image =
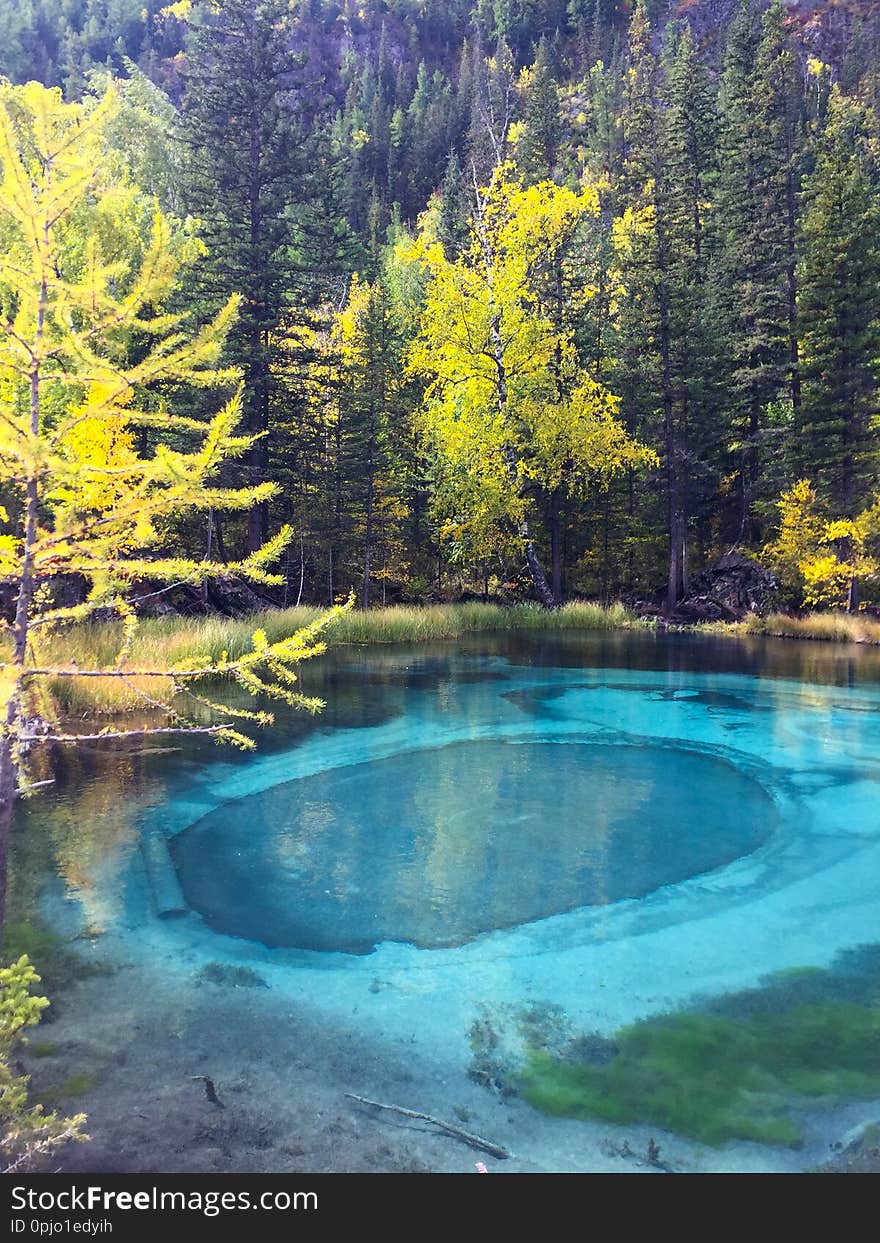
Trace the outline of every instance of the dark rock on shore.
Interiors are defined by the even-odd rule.
[[[674,620],[689,623],[712,621],[740,621],[750,612],[761,617],[775,607],[779,586],[775,577],[755,560],[732,550],[715,563],[699,573],[692,581],[688,597],[677,605]]]

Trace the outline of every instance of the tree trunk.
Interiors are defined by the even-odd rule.
[[[847,612],[851,614],[856,614],[859,610],[859,583],[854,575],[850,579],[848,591]]]
[[[602,570],[602,598],[603,604],[607,605],[609,601],[609,590],[610,568],[609,562],[610,550],[610,488],[605,493],[603,509],[603,547]]]
[[[789,337],[790,389],[795,427],[799,426],[802,405],[797,314],[797,196],[792,167],[792,154],[790,126],[786,194],[787,216],[787,256],[786,269]]]
[[[251,486],[258,486],[268,478],[268,452],[266,436],[269,424],[269,400],[268,383],[265,370],[266,361],[261,333],[256,333],[257,347],[253,377],[254,406],[250,421],[250,432],[262,435],[249,452],[249,481]],[[269,522],[268,503],[264,501],[254,506],[248,513],[248,553],[258,552],[267,538]]]
[[[207,519],[207,530],[205,560],[206,564],[210,562],[212,558],[213,516],[213,510],[209,508]],[[202,583],[201,596],[203,607],[207,608],[208,604],[208,591],[209,581],[207,576]]]
[[[13,645],[12,662],[15,668],[15,679],[9,690],[4,734],[0,740],[0,934],[5,916],[9,847],[14,806],[20,783],[18,762],[22,721],[25,705],[24,672],[27,656],[31,606],[36,588],[34,554],[36,542],[39,505],[39,485],[36,476],[27,481],[24,521],[22,570],[13,625]],[[30,434],[35,440],[40,434],[40,401],[41,355],[48,295],[46,276],[41,281],[30,383]],[[48,246],[49,223],[47,218],[43,225],[44,243]]]
[[[8,860],[14,807],[17,796],[17,774],[10,740],[8,738],[0,742],[0,935],[4,926],[7,886]]]
[[[664,420],[664,442],[666,465],[669,539],[669,557],[666,608],[667,614],[671,614],[683,595],[683,556],[684,522],[679,485],[677,455],[678,450],[675,424],[671,361],[671,340],[668,287],[665,277],[665,248],[661,226],[658,221],[658,266],[661,276],[658,288],[662,393]]]
[[[550,509],[551,556],[552,592],[555,605],[562,605],[562,551],[561,528],[561,507],[560,488],[555,488],[551,494]]]
[[[367,497],[365,521],[365,543],[362,608],[366,610],[369,606],[371,579],[371,566],[373,535],[374,472],[374,447],[372,437],[369,446],[367,470]]]
[[[224,565],[228,565],[228,560],[223,533],[222,519],[220,515],[216,514],[214,518],[214,528],[217,544],[217,550],[221,561]]]
[[[300,532],[300,575],[298,592],[296,602],[296,607],[299,607],[302,599],[304,585],[305,565],[303,536]]]
[[[532,542],[528,518],[524,516],[519,525],[518,533],[523,542],[526,560],[535,590],[541,603],[550,610],[556,607],[556,601],[547,580]],[[497,376],[498,405],[502,415],[506,414],[508,394],[507,377],[501,337],[500,313],[491,320],[490,333]],[[512,480],[518,484],[518,475],[516,453],[512,445],[508,443],[502,451]]]
[[[535,589],[541,603],[548,609],[553,609],[557,607],[557,602],[547,581],[531,540],[527,521],[523,520],[521,530],[525,543],[526,559]]]

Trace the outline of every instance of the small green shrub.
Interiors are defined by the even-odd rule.
[[[86,1140],[83,1130],[85,1114],[63,1119],[54,1113],[45,1113],[43,1104],[31,1105],[28,1100],[28,1077],[12,1070],[11,1062],[27,1028],[34,1026],[49,1003],[45,997],[33,995],[33,987],[41,981],[25,955],[15,962],[0,969],[0,1168],[4,1172],[21,1171],[35,1167],[58,1146],[70,1140]]]

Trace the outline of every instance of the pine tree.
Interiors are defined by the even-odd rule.
[[[553,178],[556,174],[563,131],[563,123],[558,86],[550,68],[548,41],[542,36],[534,64],[528,72],[523,117],[524,128],[517,147],[517,162],[527,181],[532,182]]]
[[[449,155],[445,175],[441,188],[438,232],[447,258],[453,261],[459,256],[467,244],[469,233],[468,220],[471,213],[471,201],[472,195],[469,191],[457,153],[453,149]]]
[[[711,517],[715,508],[715,492],[721,465],[717,451],[719,393],[718,374],[718,347],[708,278],[713,226],[712,204],[715,176],[716,114],[715,96],[708,71],[701,59],[688,22],[680,29],[671,26],[667,33],[665,103],[660,131],[665,201],[663,206],[669,253],[669,310],[671,329],[670,353],[676,411],[683,506],[690,525],[695,526],[704,547],[711,542]]]
[[[619,175],[623,157],[621,146],[622,140],[623,84],[617,67],[608,67],[599,62],[592,66],[583,84],[586,98],[586,106],[583,118],[584,132],[584,164],[595,176],[609,181]]]
[[[784,30],[784,7],[777,0],[763,17],[760,32],[755,26],[749,6],[744,2],[731,28],[720,92],[721,125],[717,217],[719,226],[717,278],[722,290],[717,305],[728,308],[725,327],[732,444],[738,445],[741,506],[739,534],[754,541],[760,538],[762,510],[779,491],[771,474],[773,430],[768,415],[774,404],[785,397],[794,408],[799,403],[799,378],[794,327],[797,172],[794,162],[800,113],[794,60]]]
[[[627,205],[616,227],[626,292],[621,311],[621,349],[623,368],[628,374],[624,384],[629,429],[661,443],[666,489],[666,523],[668,539],[666,606],[670,613],[685,593],[687,575],[687,521],[684,492],[682,431],[676,405],[673,347],[673,240],[667,215],[670,206],[662,143],[662,86],[659,67],[652,50],[652,34],[645,1],[639,0],[631,21],[629,35],[629,64],[624,120],[625,159],[620,184]],[[657,413],[662,423],[659,438],[654,428]]]
[[[353,280],[347,306],[337,318],[335,331],[339,344],[344,388],[340,398],[340,412],[348,461],[347,479],[362,551],[362,572],[359,604],[368,609],[378,561],[379,575],[387,573],[388,516],[396,501],[391,489],[392,444],[397,420],[404,417],[399,405],[402,382],[402,335],[387,291],[381,280],[368,284]]]
[[[833,88],[825,124],[817,144],[815,169],[806,182],[805,250],[801,270],[800,322],[804,381],[803,408],[796,440],[796,458],[804,474],[809,470],[822,495],[840,517],[854,518],[880,480],[880,455],[876,442],[876,419],[880,409],[880,203],[877,179],[877,125],[867,108]]]
[[[293,86],[285,9],[279,0],[230,0],[217,9],[205,9],[188,42],[186,92],[183,103],[183,139],[187,147],[189,172],[185,189],[186,208],[199,218],[211,259],[198,276],[198,292],[209,306],[237,291],[242,295],[241,315],[229,343],[230,359],[242,367],[245,381],[245,408],[248,430],[260,436],[248,458],[252,480],[266,475],[272,394],[271,335],[280,323],[292,283],[290,206],[302,165],[288,96]],[[263,505],[248,516],[247,548],[258,548],[268,530],[268,511]]]

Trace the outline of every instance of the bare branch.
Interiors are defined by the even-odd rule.
[[[146,737],[154,735],[187,735],[228,733],[230,725],[215,725],[213,726],[166,727],[155,727],[118,731],[109,731],[92,734],[67,734],[21,735],[21,741],[31,743],[57,742],[62,743],[80,743],[88,741],[99,741]]]

